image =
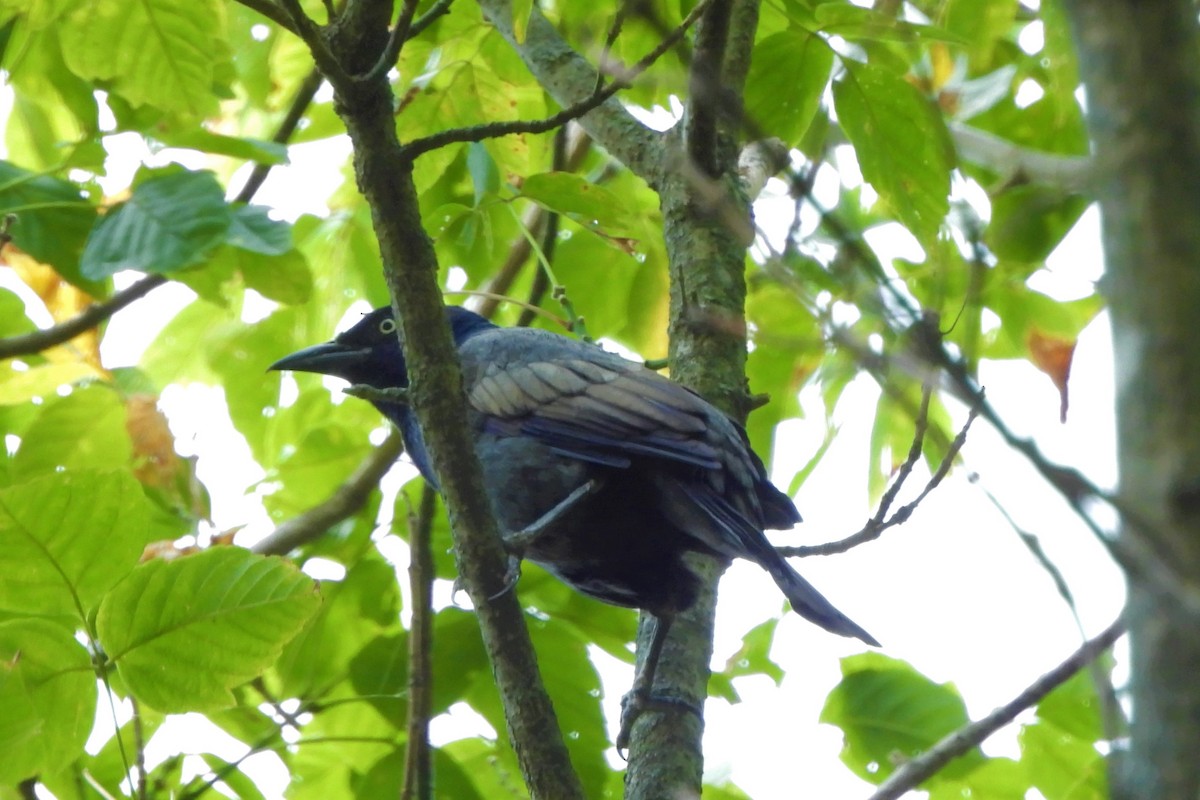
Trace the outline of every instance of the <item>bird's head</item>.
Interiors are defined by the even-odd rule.
[[[336,336],[332,341],[309,347],[282,358],[270,366],[269,370],[295,370],[335,376],[356,384],[366,384],[377,388],[406,387],[408,383],[407,369],[396,331],[396,324],[391,307],[386,306],[371,311],[352,327]],[[456,346],[478,332],[494,327],[490,322],[468,310],[454,306],[446,308],[446,314]]]

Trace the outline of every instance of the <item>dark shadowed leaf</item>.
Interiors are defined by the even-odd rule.
[[[224,199],[224,192],[212,173],[168,169],[148,171],[136,186],[130,199],[112,210],[99,221],[88,238],[82,258],[81,273],[88,278],[96,281],[126,269],[158,274],[170,273],[201,262],[225,237],[231,224],[232,214]]]
[[[68,280],[94,295],[102,294],[104,285],[95,278],[85,280],[80,271],[80,258],[90,231],[96,219],[96,210],[82,195],[78,186],[49,176],[35,174],[5,161],[0,161],[0,215],[14,214],[16,219],[10,230],[14,244],[39,261],[50,265]]]

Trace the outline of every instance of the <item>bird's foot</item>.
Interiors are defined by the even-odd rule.
[[[509,551],[503,587],[497,592],[489,597],[489,601],[493,601],[505,595],[514,589],[521,576],[521,571],[522,555],[513,552],[506,545],[506,550]]]
[[[644,712],[649,710],[666,711],[674,710],[690,712],[703,721],[703,706],[689,699],[659,694],[653,694],[636,688],[623,697],[620,727],[615,743],[618,753],[623,758],[628,747],[634,723]]]

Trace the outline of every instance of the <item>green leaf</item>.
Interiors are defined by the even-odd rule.
[[[346,676],[350,662],[373,638],[399,623],[399,592],[394,569],[379,558],[365,558],[349,570],[342,581],[322,583],[323,604],[321,610],[285,648],[275,667],[287,696],[319,695]]]
[[[400,630],[389,634],[376,637],[359,650],[349,664],[351,683],[358,696],[364,698],[385,719],[398,721],[406,719],[408,712],[408,662],[409,640],[407,631]]]
[[[255,290],[267,298],[288,305],[298,305],[308,302],[314,290],[314,279],[307,259],[297,251],[293,250],[277,256],[269,256],[251,252],[242,252],[236,260],[247,288]]]
[[[915,87],[896,75],[873,65],[844,60],[846,74],[834,84],[834,99],[839,121],[855,149],[864,178],[872,185],[893,213],[923,242],[932,242],[948,210],[950,171],[954,164],[953,148],[942,117],[935,105]]]
[[[218,43],[225,15],[217,0],[141,0],[135,4],[117,0],[85,0],[64,19],[61,30],[65,60],[70,69],[84,79],[107,81],[111,89],[135,105],[149,105],[199,118],[217,110],[217,97],[213,90],[220,57],[228,45]]]
[[[473,142],[467,145],[467,167],[472,180],[474,192],[474,205],[478,207],[486,196],[495,194],[499,191],[500,185],[499,171],[494,160],[482,142]]]
[[[843,679],[828,696],[819,721],[839,726],[845,735],[841,759],[856,775],[877,785],[891,774],[899,761],[914,757],[969,721],[962,698],[952,684],[936,684],[904,662],[875,653],[865,653],[841,659]],[[952,777],[961,777],[982,761],[977,749],[947,765],[943,774]]]
[[[79,264],[89,232],[96,219],[96,209],[82,196],[78,187],[66,181],[30,172],[5,161],[0,161],[0,214],[15,214],[17,219],[11,230],[14,243],[39,261],[50,265],[66,278],[92,294],[101,294],[104,285],[81,279]]]
[[[965,49],[974,75],[997,68],[996,55],[1000,45],[1009,35],[1013,28],[1020,4],[1018,0],[992,0],[983,4],[976,0],[948,0],[941,9],[941,20],[944,27],[962,37],[969,45]]]
[[[588,229],[612,236],[636,234],[639,228],[636,219],[627,213],[625,203],[607,188],[590,182],[578,175],[562,172],[548,172],[529,176],[521,186],[520,194],[551,210],[567,215]]]
[[[832,67],[833,51],[822,38],[802,29],[792,28],[767,37],[755,44],[750,70],[746,82],[745,102],[747,115],[767,134],[777,136],[790,144],[796,144],[810,125],[819,107]]]
[[[1022,262],[1035,263],[1044,260],[1061,242],[1088,206],[1090,200],[1078,195],[1064,195],[1060,190],[1043,185],[1019,185],[992,196],[992,220],[986,229],[984,241],[999,258]]]
[[[110,212],[98,222],[88,239],[82,258],[81,271],[85,277],[97,280],[126,269],[158,274],[167,274],[201,262],[225,238],[233,217],[221,187],[212,172],[194,172],[167,168],[159,170],[148,170],[134,188],[131,198]]]
[[[290,225],[285,222],[271,219],[267,208],[262,206],[248,205],[237,205],[232,209],[225,241],[236,248],[264,255],[275,256],[282,255],[292,250],[293,245]]]
[[[5,568],[0,571],[0,609],[34,615],[65,615],[81,624],[100,601],[102,596],[135,566],[145,543],[144,527],[148,508],[140,485],[128,473],[77,471],[43,477],[0,489],[0,552],[4,552]]]
[[[0,381],[0,406],[7,406],[25,403],[34,398],[42,398],[53,395],[59,387],[74,384],[88,378],[101,378],[101,374],[97,368],[84,362],[52,362],[20,371],[9,369],[7,374]],[[0,375],[5,371],[9,364],[0,364]]]
[[[22,476],[33,476],[65,469],[124,468],[130,465],[132,457],[132,444],[126,426],[126,411],[124,403],[115,391],[103,384],[94,384],[75,390],[66,397],[53,397],[26,431],[13,462],[14,474]]]
[[[473,797],[486,798],[490,800],[525,800],[529,794],[522,790],[523,782],[519,772],[511,762],[507,748],[477,738],[454,741],[435,751],[435,765],[445,770],[452,762],[455,766],[452,786],[462,785],[457,778],[465,777],[469,780],[470,788],[460,792],[446,793],[446,797],[462,798],[466,800]]]
[[[12,89],[12,106],[5,137],[9,158],[32,168],[57,171],[69,166],[99,171],[105,159],[104,148],[98,140],[98,109],[94,86],[71,73],[64,62],[57,25],[35,23],[33,17],[41,15],[35,12],[7,27],[7,53],[13,55],[4,62]],[[36,7],[48,8],[52,3],[28,4]]]
[[[238,547],[216,547],[169,562],[153,561],[141,565],[105,597],[95,621],[100,640],[131,692],[141,701],[163,712],[216,709],[233,704],[232,688],[260,674],[277,659],[282,649],[321,605],[316,584],[285,559],[260,557]]]
[[[779,619],[771,619],[751,629],[743,638],[742,647],[728,659],[724,669],[719,672],[710,673],[709,694],[716,694],[723,697],[732,703],[740,700],[732,684],[734,678],[757,674],[763,674],[772,679],[777,686],[781,684],[784,676],[782,668],[769,657]],[[721,692],[714,692],[714,688],[720,687]]]
[[[1022,760],[1035,787],[1049,800],[1105,800],[1109,797],[1105,760],[1091,743],[1077,738],[1045,722],[1023,726],[1018,738],[1022,753]]]
[[[840,36],[853,40],[914,42],[919,40],[947,42],[957,44],[966,44],[965,40],[954,32],[934,26],[912,23],[885,12],[846,3],[823,3],[816,6],[815,15],[820,30],[826,34]]]
[[[951,778],[940,772],[931,777],[922,787],[929,790],[929,800],[962,800],[966,798],[985,798],[989,800],[1024,800],[1032,785],[1023,764],[1007,758],[989,758],[964,776]]]
[[[1024,283],[997,279],[989,282],[982,299],[985,305],[994,311],[1001,320],[1001,326],[988,334],[981,352],[983,356],[991,358],[1031,358],[1030,341],[1033,334],[1048,335],[1072,342],[1103,307],[1104,299],[1099,293],[1069,301],[1060,301],[1028,288]]]
[[[279,165],[288,163],[288,150],[286,145],[275,142],[247,137],[230,136],[216,133],[193,125],[183,129],[152,130],[150,134],[167,146],[197,150],[206,153],[221,155],[265,165]]]
[[[1037,706],[1037,716],[1043,721],[1083,741],[1090,742],[1100,741],[1105,736],[1100,699],[1097,694],[1092,669],[1085,669],[1078,672],[1040,701]]]
[[[519,44],[525,42],[526,29],[532,12],[533,4],[532,0],[513,0],[511,13],[513,34],[516,41]]]
[[[94,722],[96,699],[96,683],[88,653],[74,638],[70,630],[45,620],[15,619],[0,623],[0,708],[5,709],[0,718],[0,784],[10,785],[42,773],[61,769],[79,757]]]

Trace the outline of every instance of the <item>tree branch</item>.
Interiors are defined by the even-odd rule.
[[[1001,183],[1006,184],[1022,180],[1051,185],[1069,193],[1085,193],[1094,189],[1094,160],[1087,156],[1067,156],[1037,151],[1022,147],[1000,137],[961,122],[949,121],[947,125],[959,155],[964,160],[982,166],[999,174]]]
[[[714,0],[703,12],[703,20],[697,32],[689,74],[689,112],[685,124],[685,148],[691,163],[709,178],[717,178],[721,172],[721,162],[717,140],[719,122],[727,103],[722,78],[726,46],[734,0]]]
[[[350,88],[351,78],[339,60],[335,58],[326,39],[322,35],[320,27],[305,13],[298,0],[279,0],[292,22],[292,29],[307,45],[318,68],[327,80],[337,89],[344,91]]]
[[[901,765],[878,788],[868,800],[896,800],[947,765],[952,760],[969,752],[998,730],[1011,722],[1023,711],[1031,707],[1110,648],[1125,632],[1124,621],[1119,619],[1097,636],[1087,642],[1063,662],[1037,680],[1011,701],[983,718],[950,734],[919,756]]]
[[[538,120],[487,123],[458,129],[450,129],[404,144],[404,152],[411,158],[452,143],[481,141],[485,139],[525,133],[544,133],[578,119],[601,106],[623,89],[629,88],[633,82],[679,41],[700,17],[706,5],[715,0],[701,0],[687,17],[648,54],[606,86],[597,86],[590,95],[549,117]]]
[[[432,587],[435,575],[431,543],[432,523],[437,501],[436,492],[426,483],[422,490],[419,509],[415,515],[410,514],[409,529],[410,565],[409,569],[412,616],[409,635],[408,716],[405,772],[401,800],[432,800],[433,792],[429,724],[432,711],[432,666],[433,626]]]
[[[238,3],[258,13],[277,24],[282,28],[294,34],[299,35],[291,16],[277,3],[272,0],[234,0]]]
[[[696,200],[695,183],[679,165],[691,160],[677,131],[667,138],[666,146],[672,148],[651,176],[640,173],[659,192],[670,273],[670,361],[673,377],[737,418],[744,419],[747,403],[745,384],[746,337],[744,310],[745,294],[745,244],[722,219],[707,212],[707,205]],[[700,793],[703,765],[702,722],[689,712],[648,711],[632,725],[625,797],[629,800],[656,800],[688,792]],[[696,605],[676,617],[667,637],[656,675],[657,691],[695,703],[706,697],[713,638],[717,582],[722,568],[714,559],[697,556],[687,561],[702,580]],[[730,196],[736,194],[737,156],[729,130],[721,130],[716,137],[712,165],[717,180],[726,182]],[[756,5],[757,0],[719,0],[707,8],[697,36],[729,36],[710,19],[748,19],[741,9],[729,10],[724,3]],[[639,627],[638,658],[644,658],[649,643],[650,619],[643,613]],[[726,78],[725,89],[740,97],[742,82]],[[723,56],[716,61],[718,70],[728,56],[727,47],[714,45]],[[754,37],[735,36],[736,46],[747,47]],[[687,116],[697,113],[696,98],[689,98]],[[743,201],[740,214],[750,214]]]
[[[536,6],[532,10],[523,41],[518,41],[512,26],[511,0],[477,0],[485,17],[515,50],[538,81],[562,107],[567,108],[591,95],[599,79],[595,68],[567,44]],[[634,118],[615,98],[609,98],[606,102],[581,117],[578,122],[598,143],[651,186],[660,184],[665,168],[663,157],[663,137]]]
[[[303,116],[311,104],[323,80],[321,72],[315,68],[301,81],[288,109],[271,139],[274,143],[285,144],[290,140]],[[257,163],[235,198],[235,202],[248,203],[262,186],[271,171],[273,165]]]
[[[514,239],[504,261],[485,289],[490,295],[505,295],[532,253],[532,244],[528,238],[522,236]],[[577,126],[569,126],[565,129],[571,141],[564,169],[572,172],[578,169],[591,149],[592,139]],[[521,227],[537,235],[544,226],[550,214],[542,205],[530,204],[521,217]],[[478,312],[490,320],[500,302],[499,297],[487,297],[479,305]]]
[[[54,346],[62,344],[102,323],[120,310],[167,282],[165,277],[158,275],[148,275],[113,295],[103,302],[91,305],[77,316],[48,328],[0,340],[0,359],[35,354]]]
[[[167,278],[160,275],[148,275],[101,302],[90,306],[74,318],[50,327],[19,336],[0,339],[0,360],[25,355],[32,355],[65,342],[97,326],[133,302],[143,297],[154,289],[167,283]],[[287,113],[272,137],[272,141],[283,144],[289,140],[320,85],[321,75],[315,69],[301,83]],[[261,187],[273,166],[257,163],[234,201],[248,203]]]
[[[325,501],[282,523],[268,536],[251,547],[253,552],[265,555],[284,555],[320,536],[333,526],[357,513],[365,504],[369,496],[403,451],[401,436],[393,430],[381,445],[375,448],[346,481]]]
[[[905,523],[923,500],[945,479],[966,440],[967,434],[978,413],[978,407],[972,408],[964,425],[950,445],[944,457],[936,470],[917,497],[912,501],[902,506],[890,517],[886,516],[900,489],[922,452],[924,439],[927,429],[930,392],[927,388],[916,423],[917,428],[912,447],[895,480],[885,493],[874,515],[859,532],[843,539],[819,545],[781,547],[776,549],[785,557],[827,555],[841,553],[877,538],[889,528]]]
[[[473,602],[504,709],[508,731],[531,796],[540,800],[583,800],[582,786],[572,768],[555,713],[544,688],[522,611],[514,593],[501,591],[507,584],[507,558],[484,489],[482,471],[470,440],[461,370],[444,316],[435,251],[422,225],[411,160],[403,153],[397,137],[390,86],[383,79],[357,83],[344,94],[335,82],[336,106],[353,143],[356,180],[370,207],[411,380],[409,394],[449,511],[458,567]],[[330,37],[339,60],[349,64],[367,57],[360,39],[346,35]],[[365,19],[382,8],[354,8]]]

